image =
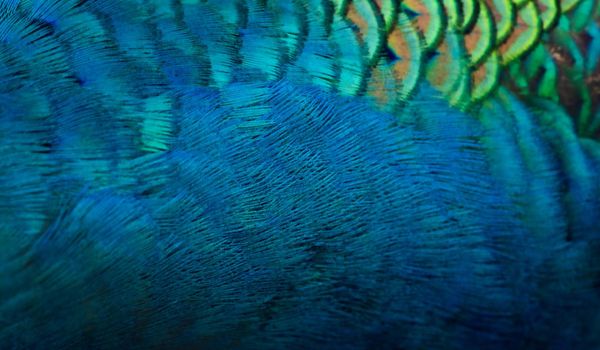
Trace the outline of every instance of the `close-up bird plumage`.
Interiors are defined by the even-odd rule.
[[[0,0],[0,349],[600,349],[600,0]]]

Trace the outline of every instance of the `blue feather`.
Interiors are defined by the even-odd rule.
[[[592,349],[600,347],[600,214],[600,146],[596,140],[581,138],[567,112],[553,101],[521,98],[503,87],[467,110],[457,110],[416,72],[417,88],[386,103],[370,97],[367,82],[379,60],[343,13],[344,2],[314,1],[62,1],[0,1],[0,341],[1,349],[370,349]],[[403,81],[394,81],[391,89],[401,89]],[[385,79],[397,79],[389,70]]]

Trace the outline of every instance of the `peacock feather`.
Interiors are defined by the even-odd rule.
[[[600,7],[597,0],[165,0],[0,0],[0,349],[600,349]]]

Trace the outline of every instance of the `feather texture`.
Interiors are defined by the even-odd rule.
[[[415,1],[237,0],[224,1],[0,0],[0,238],[0,349],[228,349],[366,349],[600,349],[600,146],[593,136],[597,135],[597,0],[563,1]]]

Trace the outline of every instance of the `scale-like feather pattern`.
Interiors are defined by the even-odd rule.
[[[228,349],[366,349],[592,349],[600,347],[600,180],[600,145],[592,138],[599,128],[596,83],[599,52],[596,1],[576,0],[564,5],[549,1],[394,1],[130,0],[124,1],[0,0],[0,232],[0,349]],[[575,87],[558,91],[565,80]],[[572,95],[583,103],[564,103]]]

